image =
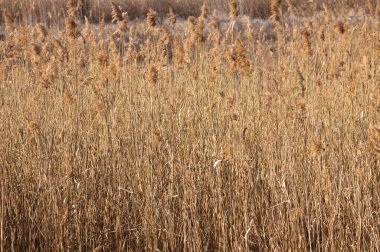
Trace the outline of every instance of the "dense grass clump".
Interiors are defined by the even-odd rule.
[[[145,18],[135,19],[136,11],[126,5],[109,2],[103,14],[96,8],[98,1],[71,1],[63,2],[62,13],[56,2],[46,9],[36,8],[40,14],[25,12],[29,17],[19,18],[11,7],[3,8],[0,40],[0,251],[378,251],[380,247],[380,61],[378,6],[373,1],[352,10],[349,0],[334,5],[293,1],[265,1],[268,11],[267,19],[254,19],[248,15],[246,1],[230,1],[216,6],[214,2],[199,2],[196,11],[178,13],[178,6],[163,5],[164,10],[153,4],[144,9]],[[0,1],[3,7],[10,2]]]

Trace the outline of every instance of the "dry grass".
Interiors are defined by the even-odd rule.
[[[79,13],[83,16],[87,16],[92,22],[99,21],[104,14],[107,21],[111,21],[111,1],[103,0],[73,0],[69,1],[65,0],[42,0],[36,1],[14,0],[0,0],[0,10],[11,13],[16,20],[21,20],[25,22],[37,21],[47,23],[45,24],[54,25],[71,13],[73,9],[66,10],[70,5],[74,8],[79,7]],[[121,6],[128,11],[132,18],[145,16],[149,9],[153,9],[159,13],[162,18],[169,11],[170,6],[176,14],[182,17],[186,17],[190,15],[199,16],[202,10],[199,8],[205,0],[180,0],[176,1],[168,0],[137,0],[132,1],[114,0],[116,4]],[[362,7],[366,6],[369,0],[321,0],[315,1],[293,0],[282,1],[283,7],[292,9],[297,15],[309,15],[316,11],[324,9],[324,4],[336,13],[340,12],[343,8]],[[271,0],[238,0],[240,14],[245,15],[249,15],[253,17],[268,18],[270,15]],[[217,9],[222,12],[228,13],[230,0],[207,0],[208,9]],[[373,16],[376,11],[376,5],[373,5]],[[366,7],[367,11],[371,11]]]
[[[153,6],[145,20],[132,21],[133,11],[122,6],[106,6],[115,23],[102,22],[98,25],[82,22],[83,13],[87,13],[86,4],[68,2],[66,13],[52,18],[55,22],[29,22],[17,18],[12,11],[4,13],[0,43],[0,251],[376,251],[380,250],[380,107],[379,22],[374,14],[376,7],[348,10],[349,4],[340,4],[341,12],[336,12],[327,4],[323,11],[310,10],[294,1],[274,1],[270,20],[250,19],[239,6],[239,1],[232,1],[215,13],[213,4],[200,2],[193,16],[186,20],[179,17],[175,6],[162,12]]]

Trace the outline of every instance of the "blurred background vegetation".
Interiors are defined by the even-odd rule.
[[[56,20],[61,20],[67,15],[66,10],[66,0],[42,0],[38,1],[24,0],[0,0],[0,10],[11,15],[19,22],[43,22],[47,24],[55,23]],[[196,16],[200,14],[199,7],[204,0],[113,0],[116,4],[120,5],[122,9],[128,12],[130,18],[136,18],[145,16],[149,9],[153,9],[159,13],[163,18],[168,11],[170,6],[176,14],[181,17],[186,17],[192,15]],[[286,11],[289,3],[294,5],[300,16],[307,15],[311,15],[315,12],[327,8],[334,12],[342,12],[360,8],[367,10],[367,0],[323,0],[319,1],[308,0],[282,0],[283,11]],[[84,15],[88,17],[91,22],[96,22],[104,15],[106,21],[110,21],[111,5],[109,0],[82,0],[84,8]],[[248,15],[254,18],[266,18],[270,16],[270,0],[239,0],[239,12],[244,15]],[[229,0],[210,0],[206,2],[210,9],[215,9],[221,12],[228,12],[228,4]]]

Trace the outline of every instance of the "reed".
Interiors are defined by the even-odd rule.
[[[232,1],[117,1],[113,2],[72,0],[46,5],[52,0],[24,1],[19,14],[15,9],[19,1],[0,1],[2,18],[0,32],[0,251],[377,251],[379,247],[380,179],[380,109],[379,62],[380,50],[376,4],[372,1],[373,13],[366,13],[367,1]],[[253,8],[261,13],[258,19]]]

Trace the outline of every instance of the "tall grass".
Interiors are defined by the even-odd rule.
[[[28,22],[35,21],[42,21],[45,23],[55,25],[57,21],[63,19],[69,14],[66,10],[67,5],[66,0],[48,0],[32,1],[16,0],[12,1],[6,0],[0,0],[0,10],[11,13],[15,19]],[[204,0],[182,0],[178,1],[162,0],[149,0],[129,1],[115,0],[114,2],[119,5],[128,10],[131,18],[141,17],[145,15],[150,9],[154,9],[162,15],[171,8],[180,16],[185,17],[191,15],[199,16],[201,12],[200,7]],[[282,1],[284,6],[294,6],[294,10],[301,14],[309,15],[318,10],[323,9],[323,5],[327,6],[337,13],[344,8],[363,7],[367,5],[367,0],[328,0],[314,1],[288,0]],[[81,16],[87,16],[92,22],[99,21],[104,14],[107,21],[111,20],[111,8],[110,1],[100,0],[82,0],[79,2],[81,9]],[[270,0],[239,0],[241,14],[249,15],[258,18],[266,18],[270,16]],[[229,0],[214,0],[210,1],[206,1],[210,9],[217,9],[222,12],[228,12],[228,6]],[[373,6],[373,13],[375,12],[376,6]],[[72,1],[77,6],[77,1]]]
[[[230,10],[230,18],[222,10],[214,11],[214,3],[207,2],[186,21],[179,16],[175,5],[162,12],[152,4],[146,19],[132,20],[133,11],[123,6],[107,6],[108,15],[113,17],[114,25],[102,19],[98,26],[82,19],[84,9],[62,3],[65,14],[53,16],[49,27],[43,18],[39,23],[20,21],[7,6],[0,44],[0,251],[359,251],[378,251],[380,247],[380,184],[380,130],[379,43],[378,22],[367,6],[351,15],[344,15],[350,6],[343,4],[339,13],[327,6],[323,11],[303,9],[306,5],[274,1],[270,20],[250,19],[236,0],[222,7]],[[49,10],[40,9],[41,13],[61,13],[60,5],[51,5]]]

